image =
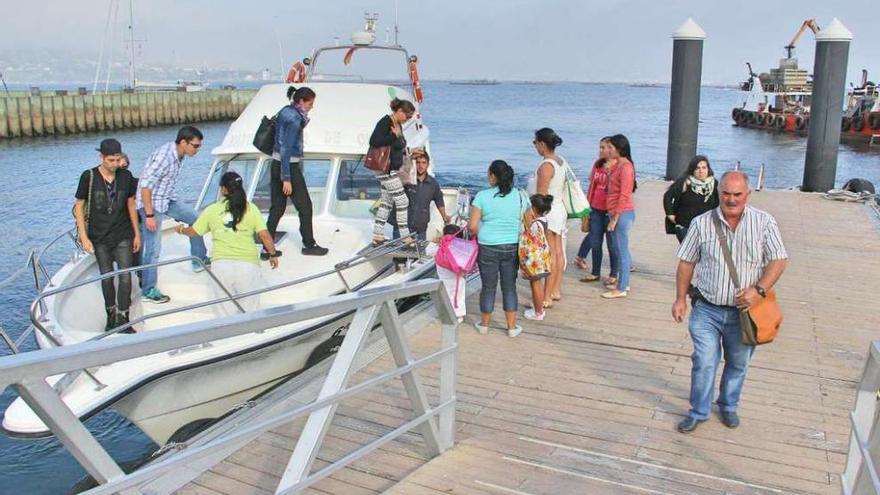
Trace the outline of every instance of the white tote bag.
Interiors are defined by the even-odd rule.
[[[563,160],[563,166],[565,173],[565,180],[563,188],[563,195],[562,199],[568,218],[583,218],[589,215],[590,211],[590,206],[580,182],[567,162]]]

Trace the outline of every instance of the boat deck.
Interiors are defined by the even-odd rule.
[[[714,417],[687,436],[674,430],[688,408],[691,345],[685,324],[675,324],[670,317],[677,242],[663,232],[661,197],[665,183],[644,182],[636,195],[638,217],[633,232],[635,270],[630,298],[602,301],[599,286],[577,282],[583,272],[570,267],[565,276],[563,301],[557,303],[544,322],[524,322],[524,335],[513,340],[498,330],[481,337],[468,323],[460,326],[456,447],[430,461],[418,434],[408,434],[314,485],[309,494],[506,494],[535,495],[568,493],[685,494],[839,494],[839,474],[844,466],[849,437],[849,414],[870,341],[880,328],[875,286],[880,277],[880,239],[877,219],[866,206],[827,201],[817,195],[783,191],[753,193],[752,204],[777,216],[791,260],[778,288],[785,321],[778,342],[757,349],[742,397],[740,428],[727,429]],[[273,494],[292,450],[301,421],[261,436],[198,477],[177,493],[200,494]],[[405,422],[413,412],[399,383],[343,402],[314,468],[320,467]],[[438,348],[439,334],[435,323],[411,339],[414,350],[421,356]],[[438,400],[438,370],[434,366],[422,374],[431,401]],[[359,372],[359,379],[391,368],[390,356],[381,357]],[[575,251],[582,236],[574,230],[568,241],[569,254]],[[468,297],[469,321],[477,311],[476,295]],[[528,287],[520,281],[520,302],[528,300]]]

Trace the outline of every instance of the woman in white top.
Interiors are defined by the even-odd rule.
[[[561,284],[565,263],[562,237],[566,224],[567,214],[562,201],[565,177],[564,159],[555,153],[555,149],[562,144],[562,140],[551,128],[542,128],[535,132],[535,137],[533,143],[537,152],[542,158],[536,173],[536,193],[554,196],[550,212],[546,215],[548,226],[546,234],[551,254],[551,268],[550,275],[546,283],[544,308],[552,308],[553,302],[561,299]]]

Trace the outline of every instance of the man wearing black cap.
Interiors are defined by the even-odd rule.
[[[81,175],[76,193],[73,211],[76,220],[79,243],[86,252],[94,253],[100,273],[104,274],[113,271],[115,262],[118,269],[130,268],[133,264],[133,254],[139,250],[141,241],[135,199],[136,191],[131,173],[118,167],[122,151],[120,143],[114,139],[104,139],[98,148],[101,164],[85,171]],[[131,272],[119,274],[118,292],[112,277],[101,280],[101,285],[107,317],[106,330],[128,323],[131,297]],[[128,329],[123,332],[129,333],[134,330]]]

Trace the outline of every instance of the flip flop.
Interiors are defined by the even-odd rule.
[[[580,282],[585,283],[590,283],[595,282],[600,280],[600,276],[590,274],[579,279]]]

